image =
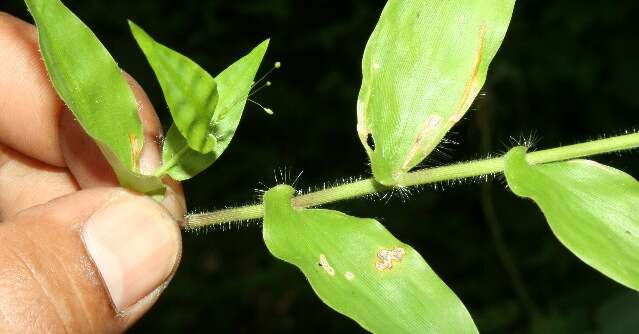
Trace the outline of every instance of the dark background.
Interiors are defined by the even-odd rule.
[[[269,116],[253,105],[249,105],[231,146],[209,170],[185,184],[190,211],[211,210],[258,200],[256,189],[265,189],[275,184],[274,174],[296,175],[303,170],[298,186],[314,187],[350,176],[368,175],[367,159],[355,133],[355,103],[360,81],[360,61],[366,41],[383,6],[383,0],[309,1],[281,0],[196,1],[142,0],[67,0],[66,4],[94,30],[122,66],[143,84],[165,121],[168,114],[153,74],[128,31],[126,19],[130,17],[160,41],[188,55],[215,74],[267,36],[273,39],[262,72],[277,60],[284,62],[281,70],[270,77],[274,85],[253,98],[275,110],[275,116]],[[425,188],[413,194],[409,201],[358,199],[330,206],[354,215],[377,217],[400,239],[416,248],[464,302],[483,333],[639,333],[639,295],[612,281],[582,263],[555,239],[534,203],[513,197],[499,178],[483,185],[473,182]],[[484,93],[463,122],[447,137],[460,144],[448,144],[426,164],[437,165],[484,156],[488,152],[502,152],[523,138],[535,138],[540,149],[623,132],[637,125],[639,57],[636,1],[563,1],[520,1],[516,7],[509,33],[491,68]],[[354,322],[330,310],[316,298],[298,270],[269,256],[263,243],[259,221],[220,230],[184,234],[183,263],[161,300],[131,332],[311,333],[362,332]],[[639,165],[636,152],[595,158],[638,176]],[[30,20],[20,0],[2,1],[0,9]],[[512,259],[513,265],[504,264],[504,257]]]

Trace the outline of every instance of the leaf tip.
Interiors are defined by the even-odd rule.
[[[129,26],[131,32],[134,38],[140,47],[142,47],[142,43],[147,41],[148,40],[153,40],[151,36],[146,33],[143,29],[134,22],[128,18],[127,22]]]
[[[138,30],[141,30],[139,26],[133,21],[131,19],[127,19],[127,23],[131,31],[134,33]]]

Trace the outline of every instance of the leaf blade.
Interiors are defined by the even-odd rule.
[[[437,276],[419,254],[409,246],[396,239],[377,221],[349,216],[337,211],[314,209],[293,209],[290,202],[294,190],[288,186],[277,186],[266,193],[264,198],[265,212],[263,236],[269,251],[275,256],[300,268],[316,293],[327,305],[356,321],[367,330],[381,333],[422,332],[456,333],[475,333],[477,330],[467,310],[455,295]]]
[[[142,125],[138,115],[137,101],[117,64],[103,45],[85,24],[58,0],[25,0],[38,28],[40,48],[48,74],[58,94],[69,108],[89,136],[94,139],[115,172],[121,185],[145,193],[159,194],[163,192],[164,186],[158,178],[139,174],[139,158],[144,142]]]
[[[270,43],[270,39],[266,39],[256,46],[250,52],[228,67],[216,76],[220,98],[219,103],[220,105],[214,116],[214,120],[221,122],[220,127],[220,132],[228,132],[230,128],[234,131],[247,101],[249,93],[252,87],[254,79],[265,54]]]
[[[629,175],[619,170],[588,160],[574,160],[538,165],[529,165],[525,159],[525,148],[518,147],[511,150],[506,156],[506,165],[505,174],[510,188],[517,195],[534,200],[544,214],[554,234],[570,251],[587,264],[614,280],[635,290],[639,290],[639,218],[639,182]]]
[[[175,180],[180,181],[187,180],[203,171],[216,161],[217,157],[215,151],[205,154],[199,152],[190,148],[186,140],[173,124],[169,130],[165,139],[163,149],[163,167],[166,168],[157,172],[161,174],[165,173]]]
[[[394,185],[398,176],[416,166],[433,150],[450,128],[462,118],[484,83],[489,65],[504,38],[513,10],[514,0],[474,0],[470,1],[422,0],[389,0],[386,5],[366,47],[362,63],[363,78],[357,104],[357,130],[359,138],[371,161],[374,176],[381,184]]]
[[[135,39],[145,55],[153,70],[159,82],[176,126],[191,148],[202,153],[208,153],[213,149],[217,141],[211,128],[211,121],[218,102],[217,83],[211,75],[192,60],[173,50],[159,43],[133,22],[129,21],[130,29]]]
[[[210,122],[214,125],[212,129],[216,141],[211,151],[203,153],[194,149],[187,143],[184,135],[173,126],[168,132],[162,154],[164,164],[158,172],[166,173],[176,180],[186,180],[205,170],[219,158],[229,145],[237,129],[255,76],[267,49],[270,40],[265,40],[244,56],[235,62],[215,77],[217,83],[218,101]]]
[[[144,142],[141,123],[138,116],[135,98],[116,63],[106,49],[86,25],[58,0],[25,0],[38,28],[40,45],[48,72],[56,90],[89,135],[113,152],[129,170],[134,170],[135,160]]]

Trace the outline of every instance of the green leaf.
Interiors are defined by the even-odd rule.
[[[145,175],[128,170],[117,158],[113,157],[108,150],[101,150],[117,176],[119,182],[122,187],[128,188],[151,196],[159,202],[164,198],[165,186],[160,178],[152,175]]]
[[[269,43],[269,39],[262,42],[249,53],[224,70],[215,77],[218,84],[219,103],[213,118],[216,136],[221,143],[222,149],[218,150],[220,154],[228,145],[238,125],[250,91],[253,85],[253,81],[268,47]]]
[[[373,174],[377,181],[385,185],[397,185],[397,177],[414,167],[430,154],[453,125],[462,119],[484,83],[489,65],[496,53],[505,35],[513,10],[515,0],[469,0],[461,1],[439,0],[389,0],[367,44],[362,64],[363,78],[357,104],[357,132],[371,162]]]
[[[163,191],[164,187],[158,178],[139,174],[139,156],[144,144],[142,125],[138,115],[137,102],[120,69],[106,49],[86,25],[58,0],[25,0],[38,28],[40,47],[48,73],[57,92],[75,116],[83,128],[96,142],[116,173],[121,185],[143,192],[157,193]]]
[[[317,295],[330,307],[354,320],[367,330],[378,333],[478,333],[469,313],[458,298],[432,270],[420,255],[412,248],[396,239],[377,220],[352,217],[337,211],[318,209],[297,209],[292,207],[291,198],[295,189],[285,185],[280,185],[268,191],[264,197],[265,210],[263,236],[269,251],[276,257],[297,266],[305,275]]]
[[[198,174],[210,166],[218,157],[215,151],[205,154],[196,151],[189,147],[185,139],[174,124],[170,128],[164,141],[163,152],[163,167],[155,173],[157,174],[167,173],[175,180],[182,181],[190,178]]]
[[[265,40],[250,52],[213,78],[199,66],[187,58],[157,43],[132,22],[130,22],[131,30],[153,68],[160,83],[174,120],[165,140],[163,150],[163,164],[154,174],[158,176],[167,174],[176,180],[186,180],[201,172],[215,162],[229,145],[239,124],[253,81],[269,44],[269,40]]]
[[[129,20],[129,25],[133,35],[153,69],[159,82],[177,128],[186,139],[187,143],[192,149],[202,153],[207,153],[213,150],[217,141],[214,132],[212,120],[218,102],[217,83],[211,75],[190,59],[158,43],[134,23]]]
[[[584,262],[616,281],[633,289],[639,290],[639,182],[626,173],[590,160],[576,160],[538,165],[529,165],[526,160],[526,147],[515,147],[506,156],[505,174],[510,189],[519,196],[530,198],[541,208],[553,232],[564,245]]]

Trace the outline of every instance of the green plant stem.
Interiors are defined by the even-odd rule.
[[[504,157],[496,157],[487,159],[458,163],[446,166],[422,169],[399,176],[397,187],[407,187],[495,174],[504,171]],[[566,160],[613,152],[632,149],[639,147],[639,132],[625,135],[618,136],[528,153],[526,158],[530,164],[539,164]],[[292,199],[293,206],[300,208],[311,207],[390,190],[395,187],[386,187],[369,178],[297,196]],[[185,228],[189,229],[261,218],[263,214],[262,204],[256,204],[204,213],[187,215]]]

